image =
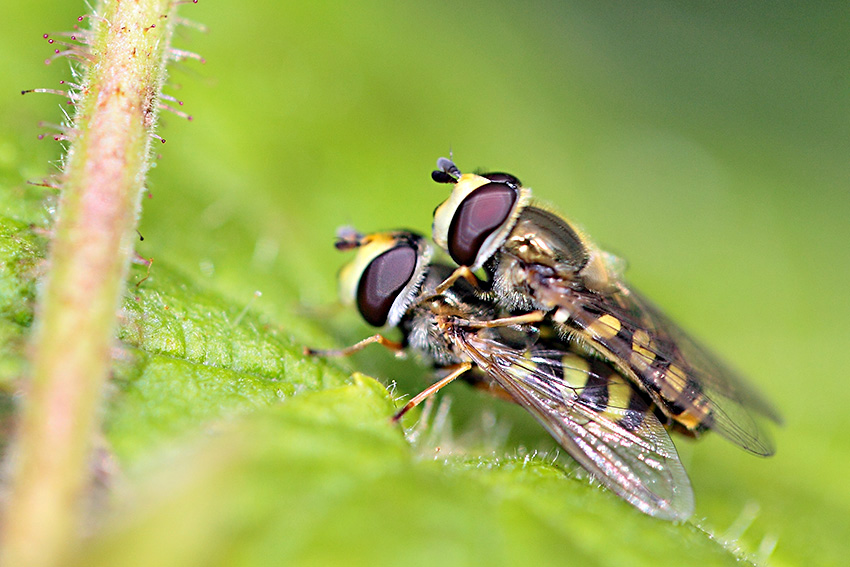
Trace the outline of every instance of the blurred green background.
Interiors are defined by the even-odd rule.
[[[371,332],[354,317],[328,308],[335,300],[335,275],[344,258],[331,247],[336,227],[350,223],[365,231],[402,226],[430,233],[431,212],[448,192],[428,179],[436,158],[451,152],[462,171],[479,168],[514,172],[541,199],[584,226],[597,243],[629,260],[629,280],[746,374],[773,400],[787,421],[776,433],[778,452],[771,460],[756,459],[716,438],[678,443],[698,498],[696,522],[718,534],[759,506],[741,544],[749,553],[776,540],[771,565],[845,564],[849,554],[850,518],[847,351],[850,346],[850,158],[850,6],[841,3],[783,6],[760,3],[602,3],[585,1],[513,3],[395,2],[248,2],[226,5],[205,0],[182,7],[182,16],[209,26],[208,34],[185,28],[174,44],[205,56],[205,66],[190,61],[172,68],[169,93],[184,101],[192,123],[164,112],[159,133],[166,138],[144,202],[139,252],[237,305],[248,305],[298,343],[345,344]],[[59,122],[62,99],[45,95],[20,97],[20,89],[55,86],[70,75],[64,59],[44,67],[50,51],[40,34],[71,28],[84,5],[37,1],[7,6],[0,28],[0,168],[5,188],[43,177],[60,154],[55,142],[36,139],[39,121]],[[520,413],[457,387],[451,389],[456,428],[462,432],[486,408],[509,422],[511,443],[547,448],[547,439]],[[349,365],[412,393],[424,384],[423,372],[376,349],[358,355]],[[402,525],[418,511],[398,501],[395,520]],[[637,537],[634,555],[649,560]],[[383,531],[370,546],[394,535]]]

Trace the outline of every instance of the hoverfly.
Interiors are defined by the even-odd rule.
[[[433,239],[460,267],[438,288],[438,292],[459,278],[473,279],[473,272],[482,268],[488,277],[490,289],[485,294],[507,311],[537,311],[553,321],[562,335],[583,345],[612,364],[625,376],[645,391],[664,414],[678,426],[694,436],[710,428],[748,451],[767,457],[775,452],[772,440],[759,422],[763,417],[778,423],[782,420],[769,403],[717,358],[691,338],[657,308],[623,281],[623,262],[596,247],[575,225],[554,213],[532,205],[530,190],[510,173],[462,174],[451,160],[439,158],[433,180],[454,185],[451,196],[434,211]]]
[[[357,255],[340,273],[340,295],[344,303],[355,304],[365,320],[373,326],[399,327],[403,341],[394,343],[378,333],[346,349],[309,352],[318,356],[347,355],[375,342],[398,352],[408,348],[419,352],[448,375],[409,401],[392,419],[397,420],[408,410],[439,389],[469,371],[477,369],[486,382],[531,413],[567,452],[603,485],[646,514],[669,520],[685,520],[693,513],[694,501],[690,482],[674,446],[651,401],[606,361],[590,356],[567,341],[545,338],[538,328],[528,325],[525,315],[502,317],[494,304],[479,297],[473,286],[461,279],[437,295],[436,287],[454,271],[450,266],[428,263],[432,251],[423,238],[415,233],[399,231],[362,235],[347,229],[338,236],[337,249],[357,249]]]

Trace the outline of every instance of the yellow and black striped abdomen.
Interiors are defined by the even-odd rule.
[[[520,372],[527,378],[533,375],[540,383],[539,388],[549,390],[549,396],[569,404],[580,404],[601,417],[609,420],[629,431],[634,432],[639,430],[646,416],[651,410],[652,404],[645,394],[634,386],[618,372],[616,368],[602,359],[579,354],[571,350],[549,349],[544,345],[538,345],[526,352],[524,368],[513,367],[513,373]]]
[[[616,366],[637,385],[647,392],[663,413],[689,431],[697,432],[710,428],[713,423],[710,402],[698,381],[691,376],[688,362],[681,356],[675,343],[649,324],[645,328],[636,326],[633,321],[595,308],[589,305],[581,305],[569,311],[563,307],[552,315],[555,321],[566,326],[567,332],[577,334],[593,350]]]

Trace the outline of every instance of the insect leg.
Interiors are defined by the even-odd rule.
[[[452,274],[436,288],[433,295],[441,295],[453,285],[458,279],[462,278],[469,282],[473,287],[477,289],[480,287],[478,277],[466,266],[457,267]]]
[[[376,343],[381,345],[397,354],[403,352],[404,348],[401,343],[389,340],[379,334],[375,334],[362,340],[355,344],[342,349],[334,349],[320,350],[304,347],[304,354],[308,356],[332,357],[337,356],[348,356],[363,349],[370,344]]]
[[[426,399],[463,374],[470,370],[473,366],[471,362],[464,362],[454,366],[454,370],[450,374],[427,388],[418,394],[413,398],[392,417],[391,421],[395,423],[400,420],[403,415]]]
[[[477,320],[458,322],[458,325],[470,328],[492,328],[536,323],[541,322],[544,318],[546,314],[542,311],[534,311],[520,315],[479,321]]]

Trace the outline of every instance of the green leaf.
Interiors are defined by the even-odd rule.
[[[416,459],[399,431],[387,419],[393,407],[382,386],[368,378],[355,378],[352,385],[302,395],[287,403],[256,412],[246,419],[219,424],[188,443],[192,447],[171,458],[157,458],[127,473],[136,490],[104,523],[102,535],[88,544],[78,560],[79,565],[108,565],[120,558],[121,565],[255,565],[264,563],[310,565],[366,565],[402,563],[413,565],[515,564],[522,561],[548,563],[557,557],[566,563],[610,565],[653,565],[658,558],[685,554],[698,564],[735,565],[735,558],[692,526],[675,526],[648,519],[606,493],[565,477],[557,469],[533,459],[527,462],[484,458],[471,462]],[[619,518],[616,542],[607,536],[612,514]],[[634,549],[642,549],[646,555],[636,557]]]
[[[314,360],[305,360],[300,347],[287,338],[282,330],[237,306],[230,305],[219,296],[198,289],[165,266],[155,265],[149,278],[131,290],[122,310],[120,336],[125,346],[114,382],[117,391],[111,397],[106,425],[116,451],[122,457],[131,458],[151,445],[199,426],[211,419],[234,415],[275,404],[302,392],[338,386],[345,380],[343,375]],[[137,268],[135,274],[138,279],[144,278],[145,268]]]
[[[646,564],[632,555],[637,542],[657,556],[687,554],[704,564],[736,564],[737,558],[692,525],[674,526],[645,517],[609,493],[569,476],[542,458],[464,457],[461,452],[436,459],[422,457],[436,449],[425,444],[414,451],[390,420],[394,405],[385,388],[374,380],[356,375],[351,383],[322,361],[303,358],[281,331],[206,291],[198,289],[164,265],[158,265],[126,299],[120,318],[122,340],[107,403],[105,454],[122,470],[110,479],[125,497],[99,520],[101,527],[73,561],[78,564],[250,565],[272,560],[305,564],[381,564],[409,555],[411,564],[468,564],[478,558],[491,563],[513,563],[523,558],[540,562],[561,555],[605,565]],[[6,250],[6,265],[21,257],[36,261],[28,227],[6,220],[18,233]],[[613,547],[606,534],[613,517],[618,520],[619,540]],[[23,290],[31,289],[31,277],[17,280]],[[140,280],[147,270],[138,266],[133,275]]]

